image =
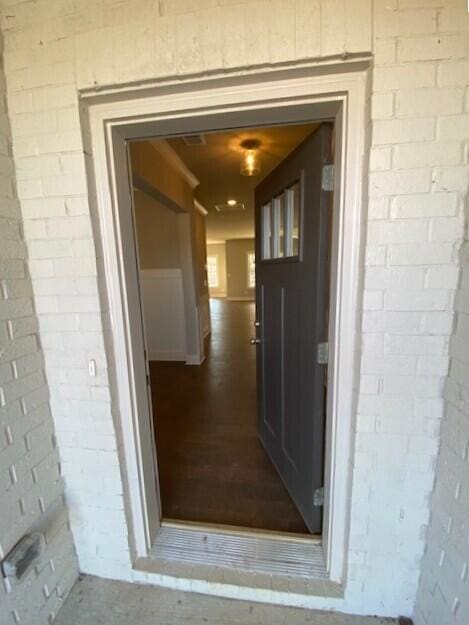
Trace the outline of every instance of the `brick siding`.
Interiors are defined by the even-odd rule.
[[[34,306],[32,285],[27,266],[27,253],[23,235],[19,202],[16,196],[16,185],[6,104],[5,80],[2,67],[0,75],[0,358],[0,560],[32,528],[44,532],[46,540],[45,550],[35,565],[20,582],[0,578],[0,625],[47,625],[56,613],[77,577],[78,569],[66,508],[63,499],[64,488],[49,401],[49,395],[44,368],[44,359],[38,336],[38,323]]]
[[[371,149],[363,307],[362,361],[353,468],[354,477],[346,593],[340,609],[366,613],[411,615],[417,590],[430,507],[443,406],[443,386],[448,367],[450,338],[464,218],[463,199],[467,189],[468,53],[469,19],[464,0],[297,0],[288,3],[282,0],[105,0],[3,0],[2,28],[5,34],[5,62],[18,184],[54,417],[71,508],[71,519],[82,571],[121,579],[140,579],[130,566],[122,489],[102,327],[107,321],[98,296],[99,247],[93,241],[76,90],[103,85],[341,54],[372,51]],[[98,377],[90,378],[86,372],[89,357],[98,361]],[[281,600],[308,606],[308,598],[288,595]],[[270,600],[273,593],[259,593],[258,599]],[[161,581],[158,577],[142,576],[145,581]]]

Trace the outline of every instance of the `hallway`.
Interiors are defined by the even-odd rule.
[[[212,332],[207,341],[207,358],[201,366],[189,366],[182,363],[150,362],[152,392],[163,517],[170,519],[232,525],[251,528],[302,533],[307,533],[307,529],[295,506],[257,437],[256,410],[256,349],[248,342],[254,331],[255,306],[253,302],[231,302],[213,298],[210,302],[211,310]]]

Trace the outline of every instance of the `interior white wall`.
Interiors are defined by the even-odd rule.
[[[178,213],[163,204],[150,195],[134,188],[133,194],[136,230],[136,240],[139,261],[143,312],[148,359],[153,360],[186,361],[186,330],[183,275],[181,267],[181,255],[179,235]]]
[[[134,208],[135,214],[137,243],[139,259],[139,265],[141,269],[169,269],[180,268],[181,260],[177,213],[161,203],[154,198],[138,189],[134,189]]]
[[[204,321],[210,317],[206,313],[208,305],[200,286],[201,275],[205,270],[205,239],[201,246],[199,230],[199,213],[193,208],[193,191],[165,155],[158,155],[159,160],[151,161],[152,149],[143,153],[140,166],[145,165],[155,178],[150,181],[139,178],[135,184],[143,184],[142,188],[133,186],[133,205],[135,217],[136,241],[139,264],[148,356],[152,360],[170,360],[185,361],[189,364],[199,364],[203,359]],[[171,191],[180,202],[179,194],[187,200],[190,208],[179,204],[165,193]],[[185,193],[178,194],[178,183],[184,186]],[[139,174],[138,168],[133,162],[134,173]]]
[[[149,361],[186,361],[186,331],[184,301],[183,274],[180,268],[173,269],[148,269],[140,271],[141,290],[147,352]]]
[[[360,394],[353,462],[354,479],[345,599],[332,601],[334,608],[362,613],[411,614],[417,588],[438,444],[438,428],[442,413],[442,388],[448,365],[448,340],[451,332],[463,218],[462,205],[468,178],[464,151],[469,106],[464,86],[467,76],[467,14],[464,0],[376,0],[295,2],[258,0],[230,3],[138,0],[125,0],[111,7],[105,0],[83,3],[7,0],[8,17],[2,20],[5,37],[5,61],[18,183],[40,325],[52,395],[53,410],[71,507],[70,512],[82,571],[104,576],[168,584],[168,579],[136,573],[131,567],[118,454],[106,367],[101,315],[107,311],[98,294],[95,265],[100,253],[92,234],[76,89],[200,73],[373,51],[368,212],[364,228],[367,235]],[[317,600],[300,595],[258,591],[253,598],[317,606]],[[73,353],[63,350],[70,320],[80,328],[79,349]],[[174,581],[179,587],[224,592],[206,582]],[[91,380],[85,372],[89,357],[97,359],[99,378]],[[88,441],[86,423],[99,423],[100,435]],[[97,492],[95,475],[101,475],[106,487]],[[244,596],[241,588],[226,589],[235,596]],[[70,290],[80,277],[80,289]]]
[[[225,244],[226,254],[226,287],[227,299],[236,300],[253,300],[255,297],[255,289],[248,286],[248,253],[254,253],[255,249],[255,242],[253,238],[248,239],[237,239],[227,240]]]
[[[184,213],[178,214],[178,226],[181,257],[181,265],[184,295],[186,348],[186,361],[191,364],[200,364],[204,357],[203,336],[201,331],[196,280],[194,268],[194,260],[195,256],[191,220],[191,215]]]
[[[199,203],[194,201],[195,210],[192,215],[193,237],[192,241],[193,249],[193,267],[196,281],[197,311],[199,330],[200,356],[199,360],[191,363],[189,359],[187,364],[200,364],[205,357],[205,350],[204,339],[209,334],[211,327],[208,284],[206,267],[207,261],[207,243],[206,220],[206,209]]]
[[[249,203],[244,210],[229,211],[220,213],[212,209],[208,213],[206,220],[207,224],[207,228],[208,240],[217,241],[222,241],[227,239],[248,238],[253,236],[254,224],[254,202],[253,193],[249,193]]]
[[[46,542],[44,552],[20,581],[0,579],[0,624],[26,623],[30,625],[48,625],[56,613],[78,576],[78,568],[65,505],[63,500],[64,488],[49,401],[49,391],[44,369],[44,359],[39,337],[32,286],[27,265],[27,253],[22,230],[20,207],[16,194],[16,183],[11,148],[10,130],[6,107],[5,79],[1,69],[0,78],[0,380],[0,561],[4,558],[24,535],[34,530],[43,533]],[[80,329],[77,319],[69,319],[69,335],[71,343],[76,344]],[[72,289],[79,288],[80,280],[72,279],[71,284]],[[43,292],[52,286],[45,279],[42,283]],[[64,385],[69,381],[67,373],[63,372],[62,381]],[[45,350],[51,343],[45,340]]]

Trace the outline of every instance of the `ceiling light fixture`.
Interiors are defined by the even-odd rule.
[[[227,202],[228,205],[232,206],[236,205],[237,201],[238,200],[232,199],[228,199]]]
[[[248,176],[254,176],[259,174],[261,170],[260,164],[259,153],[260,141],[257,139],[247,139],[242,141],[240,145],[243,150],[243,154],[241,162],[240,171],[241,175]]]

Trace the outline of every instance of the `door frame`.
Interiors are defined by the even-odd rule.
[[[140,310],[140,301],[128,301],[129,286],[124,272],[125,240],[119,226],[119,210],[131,203],[126,141],[151,136],[218,130],[225,128],[280,124],[331,119],[335,122],[335,168],[331,281],[331,309],[329,327],[329,391],[327,400],[323,531],[321,545],[330,580],[341,584],[346,578],[355,420],[359,366],[362,278],[364,200],[363,165],[366,161],[368,145],[365,139],[369,114],[369,56],[338,63],[305,63],[160,81],[152,84],[82,91],[80,106],[91,203],[96,225],[96,243],[103,253],[103,267],[98,272],[108,317],[106,348],[120,458],[131,552],[134,564],[149,557],[153,539],[159,528],[160,509],[155,445],[146,444],[152,439],[152,424],[142,417],[142,406],[149,405],[148,393],[142,393],[142,376],[146,376],[144,350],[136,337],[136,306]],[[116,167],[125,176],[116,177]]]

